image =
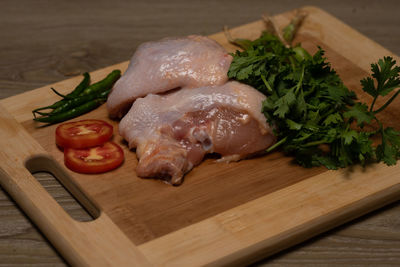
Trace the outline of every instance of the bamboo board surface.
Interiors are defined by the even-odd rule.
[[[170,187],[157,180],[144,180],[136,177],[134,171],[136,160],[134,153],[127,150],[126,145],[115,131],[114,140],[125,148],[126,162],[122,167],[112,172],[96,176],[80,175],[67,171],[68,176],[58,177],[85,203],[93,202],[87,208],[95,215],[101,210],[100,220],[106,216],[132,241],[139,261],[142,253],[154,265],[201,265],[209,263],[220,264],[238,262],[257,258],[258,253],[270,254],[387,203],[399,197],[399,167],[373,166],[366,170],[342,171],[327,171],[323,168],[305,169],[292,164],[290,159],[278,153],[236,163],[222,164],[209,159],[189,173],[181,187]],[[340,74],[346,85],[359,93],[359,80],[369,73],[369,64],[383,56],[391,53],[320,10],[313,8],[305,8],[310,13],[299,33],[298,40],[311,51],[315,50],[317,44],[324,48],[332,65]],[[1,103],[16,120],[32,136],[33,148],[38,143],[38,151],[42,148],[62,164],[62,153],[55,147],[54,136],[55,126],[38,129],[31,119],[31,109],[51,103],[57,100],[48,90],[52,86],[63,92],[67,92],[79,82],[79,77],[61,82],[0,101]],[[262,22],[256,22],[232,30],[232,36],[243,38],[257,38],[264,27]],[[384,115],[383,122],[396,126],[398,122],[399,103],[397,101]],[[93,80],[101,79],[114,68],[125,70],[127,66],[127,62],[93,72]],[[80,250],[70,251],[65,244],[55,246],[73,262],[81,262],[76,255]],[[81,117],[107,119],[105,106]],[[211,36],[229,50],[233,52],[236,48],[228,44],[222,33]],[[293,14],[287,13],[276,17],[277,23],[285,25]],[[53,243],[60,235],[45,232]],[[55,217],[54,225],[62,225],[62,218]],[[118,123],[110,121],[117,130]],[[127,254],[126,258],[132,258],[134,254]],[[34,149],[29,156],[37,154]],[[7,161],[9,167],[15,163]],[[76,227],[80,228],[82,224],[76,223]],[[2,175],[3,184],[6,176]],[[12,196],[19,202],[18,197]]]

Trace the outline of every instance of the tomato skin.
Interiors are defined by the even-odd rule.
[[[84,148],[91,147],[103,144],[111,138],[113,134],[113,126],[106,122],[101,120],[84,120],[72,122],[64,123],[60,125],[56,128],[56,143],[59,147],[66,148],[66,147],[73,148]]]
[[[114,169],[118,167],[123,163],[124,159],[124,155],[123,151],[121,147],[115,143],[109,141],[99,146],[88,148],[81,149],[69,148],[68,147],[64,149],[64,162],[67,168],[73,171],[80,173],[90,174],[103,173]]]

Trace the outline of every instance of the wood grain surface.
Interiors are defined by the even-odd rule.
[[[396,1],[385,1],[383,5],[377,1],[355,1],[349,4],[344,1],[324,2],[298,1],[294,3],[285,0],[278,3],[261,1],[221,1],[217,2],[209,1],[188,2],[184,1],[120,2],[109,3],[100,1],[90,3],[38,1],[32,2],[26,1],[12,2],[2,1],[0,5],[1,19],[0,58],[0,97],[3,98],[61,80],[84,71],[90,71],[129,59],[135,47],[144,41],[172,35],[184,35],[193,33],[210,34],[221,30],[221,25],[235,26],[259,19],[260,14],[266,12],[274,14],[307,4],[317,5],[341,19],[395,53],[400,54],[399,46],[400,42],[398,9]],[[395,203],[377,212],[273,257],[257,264],[284,265],[363,265],[367,264],[380,265],[398,265],[400,261],[400,203]],[[63,261],[4,193],[0,197],[0,264],[55,265],[64,265]],[[85,218],[84,214],[53,180],[46,176],[40,175],[47,189],[53,191],[58,199],[79,218]]]

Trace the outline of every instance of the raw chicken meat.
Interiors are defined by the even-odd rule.
[[[155,42],[148,42],[140,45],[131,60],[128,69],[120,79],[115,84],[112,91],[108,97],[107,106],[110,116],[116,118],[120,118],[128,111],[135,99],[145,96],[150,93],[160,93],[179,88],[194,88],[212,85],[221,85],[228,81],[227,74],[232,58],[217,42],[206,37],[192,35],[184,38],[168,38]]]
[[[220,86],[213,86],[172,92],[165,95],[158,95],[150,94],[145,97],[136,100],[129,111],[121,121],[119,127],[120,134],[128,141],[130,148],[136,148],[136,154],[139,160],[136,171],[139,177],[158,177],[174,185],[180,184],[184,175],[202,160],[206,153],[218,153],[223,157],[219,160],[227,162],[244,158],[264,150],[276,141],[275,137],[264,116],[261,112],[261,106],[265,96],[250,86],[232,81]]]

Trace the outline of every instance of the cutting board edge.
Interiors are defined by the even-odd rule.
[[[350,207],[342,215],[338,216],[337,215],[331,216],[327,215],[322,221],[315,222],[315,225],[310,225],[304,229],[302,225],[291,231],[275,237],[276,243],[268,242],[266,244],[262,242],[238,252],[236,256],[234,253],[211,264],[216,266],[235,265],[253,263],[271,256],[277,253],[303,242],[351,221],[385,206],[400,200],[400,185],[396,185],[376,194],[380,196],[375,201],[371,202],[366,207],[366,203],[361,204],[357,203]]]
[[[331,171],[310,178],[246,203],[194,224],[145,243],[138,246],[139,250],[154,264],[164,266],[186,265],[190,263],[191,266],[216,265],[216,266],[243,263],[242,260],[255,260],[268,256],[349,221],[385,205],[400,199],[400,165],[389,167],[383,164],[379,164],[367,173],[360,167],[349,177],[347,170]],[[292,214],[292,218],[279,218],[283,210]],[[323,195],[336,196],[329,199],[323,199]],[[168,253],[161,250],[168,245]],[[378,175],[385,169],[385,175]]]

